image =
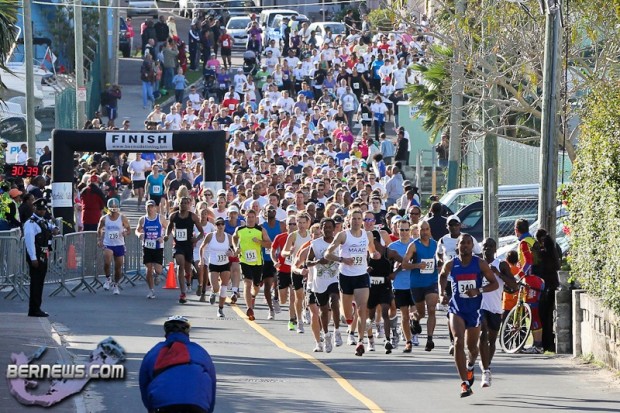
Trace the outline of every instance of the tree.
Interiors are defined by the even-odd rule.
[[[409,87],[412,103],[428,101],[427,92],[435,95],[436,108],[427,113],[423,105],[418,115],[437,116],[442,122],[433,128],[447,128],[449,120],[451,84],[450,70],[444,70],[445,79],[440,82],[426,77],[437,73],[427,70],[438,61],[449,68],[458,63],[465,66],[463,115],[462,139],[466,140],[490,133],[512,140],[527,143],[537,143],[540,138],[540,129],[543,71],[544,17],[540,15],[538,0],[524,0],[519,3],[500,0],[468,1],[464,16],[454,15],[454,0],[437,0],[433,23],[426,34],[448,49],[459,50],[463,60],[455,62],[435,47],[430,48],[422,63],[417,67],[427,88]],[[562,47],[564,67],[568,69],[566,77],[562,81],[564,96],[575,102],[598,82],[605,80],[617,68],[620,48],[620,34],[615,27],[620,21],[619,1],[607,2],[600,0],[570,0],[571,13],[564,12],[566,47]],[[560,145],[564,144],[563,129],[577,113],[569,102],[566,115],[561,114],[563,121],[556,134]],[[483,124],[482,113],[489,106],[497,111],[495,125]],[[566,149],[572,161],[576,157],[573,135],[566,138]],[[493,86],[498,90],[496,97],[484,92]],[[482,29],[484,25],[486,33],[483,39]],[[437,110],[444,114],[439,117]],[[576,128],[571,133],[578,133]]]
[[[0,68],[7,72],[6,60],[15,42],[16,32],[13,27],[17,20],[18,0],[0,0]],[[2,82],[0,77],[0,89],[4,89],[6,87]]]

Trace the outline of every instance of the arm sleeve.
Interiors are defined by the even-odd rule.
[[[24,226],[24,235],[25,243],[28,255],[32,261],[37,260],[36,250],[35,245],[35,237],[36,233],[32,223],[28,220]]]
[[[533,264],[533,257],[528,243],[522,240],[519,247],[521,251],[523,259],[522,266],[522,271],[525,275],[529,275],[531,271],[531,268]]]

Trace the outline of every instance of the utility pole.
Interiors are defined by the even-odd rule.
[[[109,43],[108,29],[109,25],[108,20],[108,8],[109,0],[99,0],[99,50],[101,73],[101,86],[104,87],[110,82],[110,66]]]
[[[110,70],[110,83],[114,84],[118,84],[118,75],[119,59],[118,55],[119,43],[119,12],[118,8],[119,2],[118,0],[110,0],[110,4],[114,6],[112,10],[112,44],[112,54]]]
[[[75,0],[74,7],[74,30],[75,52],[76,91],[77,117],[76,129],[81,129],[84,125],[86,118],[85,99],[82,99],[85,88],[85,78],[83,54],[83,34],[82,11],[82,0]]]
[[[498,183],[498,158],[497,135],[492,132],[487,132],[484,137],[483,146],[483,230],[484,238],[492,238],[498,241],[498,225],[497,221],[498,213],[497,187]],[[483,18],[482,23],[483,54],[487,56],[486,60],[491,68],[495,68],[496,61],[493,51],[493,33],[490,32],[489,23],[493,17],[493,12],[496,5],[496,0],[483,0],[482,7]],[[497,124],[497,108],[494,101],[497,97],[497,86],[490,81],[483,90],[482,120],[485,128],[494,128]],[[492,78],[488,70],[484,70],[488,80]]]
[[[555,238],[556,227],[557,177],[558,150],[556,136],[558,129],[557,115],[558,109],[559,71],[559,46],[561,34],[560,28],[561,24],[560,17],[560,0],[546,0],[546,6],[545,15],[546,19],[544,65],[542,104],[540,161],[539,181],[540,185],[538,219],[540,228],[545,228],[551,236]]]
[[[28,153],[28,157],[36,160],[35,116],[34,93],[34,50],[32,28],[32,6],[30,0],[23,0],[23,14],[24,44],[25,55],[24,60],[26,75],[26,134]]]
[[[451,190],[457,188],[457,180],[461,154],[463,91],[464,65],[461,59],[461,54],[459,48],[459,43],[453,49],[452,79],[450,125],[449,157],[448,168],[447,190]],[[465,0],[456,0],[455,16],[456,20],[456,31],[464,16],[466,3]]]

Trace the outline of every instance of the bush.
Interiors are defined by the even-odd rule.
[[[620,315],[620,285],[617,280],[620,269],[620,104],[620,83],[611,80],[594,88],[586,99],[582,121],[578,156],[573,168],[573,179],[568,206],[570,213],[570,222],[573,241],[571,248],[571,273],[589,293],[601,298],[605,304]]]
[[[380,8],[372,11],[368,14],[368,18],[371,25],[373,31],[389,31],[393,30],[394,23],[397,17],[393,9],[386,9]]]

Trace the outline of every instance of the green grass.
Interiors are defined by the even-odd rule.
[[[200,71],[190,71],[188,70],[185,74],[188,84],[190,85],[201,79],[202,75]],[[166,95],[162,95],[159,99],[156,100],[155,104],[161,104],[172,96],[173,98],[174,94],[174,90],[169,90],[167,94]]]

